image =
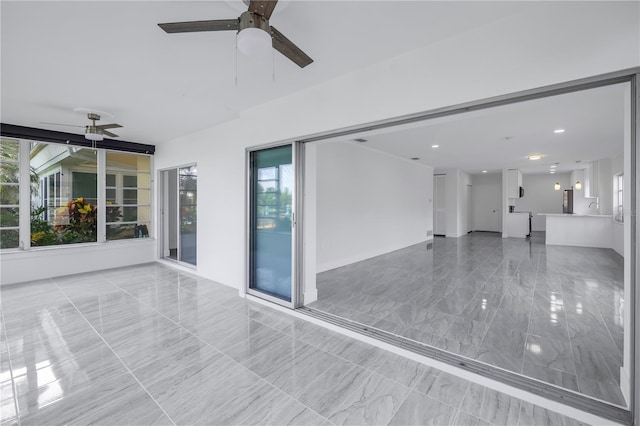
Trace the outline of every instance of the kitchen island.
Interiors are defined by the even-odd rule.
[[[562,214],[540,213],[538,215],[546,216],[546,244],[551,245],[559,245],[589,247],[612,248],[613,242],[613,215],[571,214]]]

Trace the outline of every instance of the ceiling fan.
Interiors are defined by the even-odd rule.
[[[106,129],[121,128],[121,125],[114,123],[101,125],[97,125],[96,121],[100,120],[100,115],[94,112],[89,112],[87,115],[88,119],[92,121],[91,125],[82,126],[65,124],[55,123],[51,123],[43,122],[40,124],[50,124],[52,125],[85,128],[85,139],[93,141],[101,141],[104,139],[104,135],[111,137],[117,137],[119,136]]]
[[[248,5],[248,10],[242,13],[239,18],[232,19],[165,23],[157,24],[167,33],[201,32],[208,31],[220,31],[237,30],[237,37],[238,49],[248,54],[261,49],[265,49],[266,45],[271,46],[302,68],[312,63],[312,59],[298,47],[275,28],[268,23],[278,0],[251,0]]]

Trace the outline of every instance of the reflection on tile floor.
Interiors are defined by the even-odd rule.
[[[237,290],[158,264],[139,266],[65,277],[1,288],[0,361],[1,425],[77,424],[136,425],[155,424],[269,424],[276,425],[473,424],[544,424],[569,425],[579,424],[572,419],[352,339],[300,319],[238,297]]]
[[[309,306],[399,335],[613,403],[625,406],[619,387],[623,342],[623,259],[611,249],[603,249],[544,245],[544,233],[534,232],[531,239],[502,239],[498,233],[472,233],[460,238],[435,238],[432,251],[422,244],[318,274],[319,301]]]

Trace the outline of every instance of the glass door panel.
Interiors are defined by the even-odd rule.
[[[250,195],[249,276],[249,290],[254,290],[286,302],[292,302],[292,258],[293,232],[292,228],[294,183],[293,149],[290,145],[250,152]]]
[[[180,238],[180,261],[196,265],[197,253],[196,237],[197,233],[197,166],[184,167],[179,169],[179,216],[180,226],[179,230]]]

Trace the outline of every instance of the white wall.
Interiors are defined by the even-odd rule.
[[[515,205],[515,211],[531,211],[533,215],[532,220],[532,231],[546,231],[546,220],[545,216],[539,216],[538,213],[562,213],[563,195],[563,189],[570,189],[570,173],[557,173],[552,175],[551,174],[535,175],[527,174],[523,175],[523,179],[524,197],[516,200]],[[553,188],[556,182],[560,183],[562,189],[557,191]],[[573,192],[575,197],[576,191]]]
[[[473,214],[472,227],[474,231],[486,231],[501,232],[502,226],[502,211],[501,207],[502,183],[502,177],[500,173],[492,173],[472,176],[472,210]]]
[[[324,142],[317,144],[316,172],[317,258],[317,272],[324,271],[406,247],[427,240],[427,230],[433,230],[432,202],[433,180],[433,169],[415,162],[391,156],[352,142]]]
[[[0,271],[0,284],[5,285],[66,275],[87,273],[88,278],[97,270],[154,262],[157,258],[156,249],[156,240],[152,238],[140,239],[59,246],[43,247],[26,251],[3,253]]]

